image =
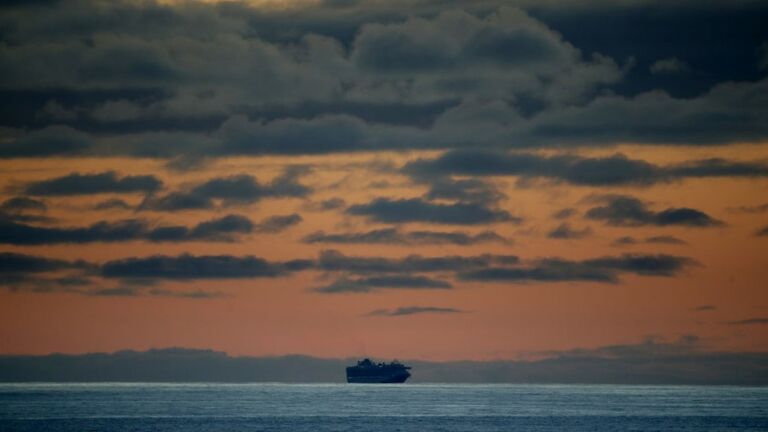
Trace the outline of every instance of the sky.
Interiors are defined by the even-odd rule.
[[[180,347],[252,356],[299,354],[328,358],[367,356],[431,361],[540,359],[564,353],[611,353],[607,347],[675,347],[675,352],[760,353],[768,351],[768,32],[768,8],[762,1],[545,1],[351,0],[250,2],[41,0],[0,3],[0,354],[86,353]]]

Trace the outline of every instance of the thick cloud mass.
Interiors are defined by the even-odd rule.
[[[543,156],[530,153],[506,153],[472,150],[454,150],[446,153],[434,159],[422,159],[410,162],[404,166],[403,172],[416,179],[437,178],[453,175],[542,177],[584,186],[612,186],[629,185],[646,186],[682,178],[725,177],[768,177],[768,164],[761,162],[746,163],[719,159],[707,159],[666,166],[660,166],[641,160],[631,159],[621,153],[606,157],[583,157],[571,155]]]
[[[93,155],[123,155],[167,158],[179,162],[226,155],[305,154],[396,149],[489,147],[498,148],[610,144],[614,142],[712,144],[765,140],[767,99],[760,47],[768,37],[760,24],[766,13],[757,2],[676,7],[657,1],[607,5],[590,2],[565,5],[525,1],[507,2],[328,2],[284,8],[260,8],[237,2],[223,4],[134,2],[128,0],[111,2],[51,3],[5,8],[0,24],[4,44],[0,50],[0,109],[4,139],[0,141],[0,158]],[[637,23],[652,20],[661,28],[662,40]],[[710,40],[717,35],[733,39],[740,49]]]

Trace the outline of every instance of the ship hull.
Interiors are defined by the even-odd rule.
[[[403,383],[410,377],[410,373],[402,373],[404,374],[386,375],[355,376],[347,376],[347,382],[355,384],[386,384]]]

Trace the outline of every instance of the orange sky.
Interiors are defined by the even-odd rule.
[[[153,297],[92,297],[75,294],[0,291],[0,351],[5,353],[92,352],[172,346],[210,348],[240,355],[271,355],[298,353],[327,357],[360,355],[441,360],[519,358],[540,352],[631,342],[653,335],[670,338],[696,333],[708,349],[759,351],[768,349],[768,332],[764,326],[740,327],[725,323],[762,314],[768,305],[766,293],[768,242],[750,235],[764,220],[764,215],[730,212],[729,208],[753,204],[768,196],[768,180],[740,179],[691,179],[649,187],[593,188],[551,183],[527,187],[515,186],[515,177],[495,177],[507,197],[500,206],[527,221],[519,226],[501,222],[490,227],[515,243],[464,246],[336,245],[303,244],[300,239],[315,231],[365,230],[389,225],[372,224],[360,217],[307,210],[308,199],[268,199],[253,205],[184,214],[126,213],[119,217],[143,216],[161,223],[191,223],[227,213],[244,214],[255,221],[271,215],[299,212],[305,220],[298,226],[280,234],[252,234],[240,243],[207,243],[151,244],[143,242],[4,247],[8,251],[98,262],[120,258],[158,254],[256,255],[274,261],[300,257],[313,259],[323,249],[340,249],[347,255],[400,257],[415,253],[427,256],[495,254],[514,254],[526,259],[554,256],[576,260],[628,252],[683,254],[702,264],[674,278],[623,276],[620,284],[573,282],[482,283],[456,281],[454,290],[387,290],[365,294],[321,294],[308,290],[329,281],[320,272],[310,271],[282,278],[163,282],[170,289],[206,289],[225,293],[224,298],[192,299]],[[160,174],[171,188],[225,173],[250,173],[263,180],[274,176],[284,164],[310,164],[314,171],[303,181],[317,189],[311,201],[341,196],[349,205],[380,196],[416,196],[424,192],[403,176],[371,171],[368,163],[386,161],[398,166],[418,154],[366,154],[346,156],[221,160],[202,172],[179,175],[162,170],[151,160],[96,159],[2,162],[5,186],[71,173],[111,171]],[[545,232],[558,223],[549,216],[562,207],[586,208],[583,199],[595,193],[630,193],[658,205],[696,208],[728,223],[725,227],[705,229],[666,227],[609,227],[577,217],[572,221],[575,228],[591,227],[593,234],[583,239],[565,240],[546,239]],[[761,156],[762,147],[745,145],[727,151],[622,147],[618,151],[658,163],[735,154],[751,159]],[[114,212],[82,212],[90,204],[111,197],[106,195],[75,199],[49,198],[50,214],[67,227],[115,218]],[[371,310],[423,305],[461,309],[463,313],[386,317],[366,316]],[[654,235],[673,235],[685,240],[689,245],[640,245],[625,249],[610,245],[613,240],[626,234],[639,238]],[[479,229],[407,223],[406,229]],[[384,179],[392,185],[372,190],[369,184]],[[716,311],[694,311],[700,305],[715,305]]]

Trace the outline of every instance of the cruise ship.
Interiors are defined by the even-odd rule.
[[[396,361],[389,363],[375,363],[367,358],[357,362],[357,365],[346,368],[347,382],[350,383],[403,383],[412,375],[408,372],[411,368]]]

